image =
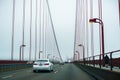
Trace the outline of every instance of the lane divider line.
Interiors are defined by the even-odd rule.
[[[4,79],[12,77],[14,75],[10,75],[2,77]]]
[[[58,71],[53,72],[56,74]]]

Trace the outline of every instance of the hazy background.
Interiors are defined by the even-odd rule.
[[[76,12],[76,0],[48,0],[52,17],[56,35],[60,51],[63,58],[64,59],[73,57],[74,43],[75,24]],[[105,52],[120,49],[120,33],[118,9],[118,5],[117,1],[119,0],[102,0],[103,8],[103,18],[105,33]],[[12,26],[12,0],[0,0],[0,59],[10,59],[11,51],[11,44]],[[22,39],[22,1],[24,0],[16,0],[16,6],[15,11],[16,9],[15,16],[15,44],[14,55],[14,59],[18,59],[19,57],[19,46],[21,45]],[[28,46],[25,47],[25,59],[28,59],[29,49],[29,32],[28,34],[30,14],[29,13],[30,9],[29,6],[30,0],[26,0],[26,12],[25,17],[26,15],[25,24],[25,44],[28,45]],[[99,48],[97,40],[98,34],[96,33],[98,29],[99,28],[95,28],[94,31],[94,36],[95,34],[94,40],[96,40],[94,44],[95,44],[95,53],[97,53],[99,52]],[[35,20],[35,6],[36,0],[33,0],[33,25],[32,23],[33,29],[33,34],[31,35],[34,35]],[[93,0],[94,2],[94,12],[93,16],[96,17],[98,17],[97,8],[97,0]],[[32,55],[34,55],[34,52],[32,52]],[[38,4],[39,4],[39,0],[38,0]],[[34,51],[34,47],[33,45],[33,49]],[[90,53],[90,50],[89,51]]]

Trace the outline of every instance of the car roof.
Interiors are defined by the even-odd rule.
[[[50,60],[48,59],[36,59],[39,60]]]

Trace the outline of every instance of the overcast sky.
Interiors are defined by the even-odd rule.
[[[64,58],[71,58],[73,56],[74,44],[74,37],[75,31],[74,33],[75,29],[75,22],[76,6],[76,0],[49,0],[49,3],[52,16],[53,22],[55,29],[57,39],[59,46],[60,51],[61,53]]]
[[[48,0],[50,7],[51,14],[56,35],[58,43],[59,48],[62,56],[64,59],[73,57],[74,42],[75,26],[76,4],[76,0]],[[119,40],[120,42],[120,30],[118,18],[118,5],[117,1],[119,0],[102,0],[103,2],[103,19],[105,27],[105,50],[106,52],[114,50],[120,49]],[[11,47],[11,27],[12,23],[11,25],[12,16],[11,18],[12,12],[12,0],[0,0],[0,38],[0,54],[2,54],[0,57],[0,59],[10,59]],[[15,59],[18,59],[19,53],[19,45],[21,44],[22,38],[21,40],[22,34],[21,36],[22,24],[22,0],[16,0],[16,8],[15,29]],[[26,29],[26,34],[25,32],[26,39],[25,43],[28,45],[29,44],[28,40],[27,40],[29,36],[26,36],[30,34],[28,33],[27,33],[29,25],[29,18],[30,20],[29,13],[29,6],[30,0],[26,0],[26,25],[25,23]],[[93,0],[94,2],[94,17],[97,17],[98,13],[97,15],[97,0]],[[26,57],[27,58],[29,51],[29,46],[26,46],[25,50],[26,54],[25,58]],[[35,5],[34,5],[36,0],[33,0],[33,14],[35,14]],[[98,50],[99,52],[98,45],[95,45],[95,51],[97,54]],[[36,15],[33,15],[33,27],[34,25],[35,20],[34,16]],[[95,30],[97,31],[97,27]],[[94,35],[96,35],[95,33]],[[96,42],[95,44],[97,44]]]

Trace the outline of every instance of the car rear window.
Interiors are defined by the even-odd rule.
[[[48,62],[48,60],[37,60],[37,62]]]

